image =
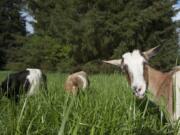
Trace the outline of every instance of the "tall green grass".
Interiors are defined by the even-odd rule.
[[[46,95],[42,92],[40,92],[34,96],[27,98],[23,95],[19,105],[15,105],[6,98],[4,96],[0,101],[0,135],[71,135],[159,135],[176,134],[176,127],[172,127],[171,124],[165,121],[161,123],[159,108],[144,100],[138,100],[132,95],[132,91],[129,87],[123,76],[119,74],[114,74],[108,75],[102,74],[90,76],[90,88],[83,92],[80,92],[78,96],[74,97],[67,94],[64,90],[64,82],[67,76],[66,74],[55,73],[53,74],[48,74],[48,95]],[[0,82],[4,79],[8,72],[0,72]]]

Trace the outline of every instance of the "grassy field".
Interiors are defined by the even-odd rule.
[[[47,97],[41,91],[36,95],[27,99],[25,96],[22,96],[20,104],[15,106],[5,97],[1,98],[0,107],[0,135],[70,135],[159,135],[176,134],[176,127],[172,127],[168,122],[161,122],[158,108],[150,104],[146,105],[147,100],[140,100],[135,99],[131,92],[124,77],[119,74],[114,74],[108,75],[102,74],[90,76],[91,87],[84,92],[82,92],[76,97],[70,96],[64,92],[63,85],[67,75],[58,73],[54,74],[48,74],[48,87],[49,91]],[[0,72],[0,81],[2,81],[7,74],[7,72]]]

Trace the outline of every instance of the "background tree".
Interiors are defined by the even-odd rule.
[[[90,1],[84,0],[69,0],[55,1],[51,0],[46,2],[42,0],[34,1],[36,0],[30,0],[29,2],[30,8],[33,12],[38,23],[34,25],[37,33],[49,35],[50,37],[55,38],[60,45],[67,44],[72,45],[73,49],[71,56],[74,61],[73,63],[78,65],[99,59],[103,59],[113,57],[120,57],[124,52],[132,50],[136,48],[143,50],[159,45],[163,46],[160,53],[155,59],[153,63],[156,67],[167,70],[173,66],[176,62],[178,46],[177,43],[177,36],[175,24],[173,23],[171,18],[176,12],[171,8],[175,1],[164,0],[166,1],[158,0],[120,0],[122,1],[117,0],[113,1],[109,0],[94,0]]]
[[[16,61],[16,51],[22,45],[24,40],[23,38],[26,34],[25,25],[25,21],[24,19],[20,17],[21,1],[22,0],[1,0],[0,3],[0,43],[0,54],[1,52],[0,59],[0,68],[1,68],[12,61]]]
[[[127,17],[126,21],[123,23],[124,27],[126,30],[120,34],[124,36],[118,47],[115,50],[114,56],[118,56],[127,51],[130,51],[136,48],[143,50],[153,47],[157,45],[161,45],[162,47],[160,52],[154,59],[152,64],[156,66],[156,67],[160,69],[167,70],[171,68],[172,66],[176,65],[176,61],[178,57],[178,49],[176,27],[174,23],[171,18],[174,14],[175,12],[172,8],[172,2],[168,1],[154,0],[148,1],[142,0],[136,1],[138,0],[134,0],[134,2],[132,1],[128,3],[127,8],[132,9],[125,13]],[[129,17],[127,16],[130,15]],[[124,48],[122,49],[119,48]]]
[[[70,67],[70,62],[71,62],[68,56],[68,55],[71,51],[71,46],[69,45],[62,45],[64,46],[59,45],[55,38],[54,39],[50,37],[45,35],[43,36],[37,35],[35,35],[27,39],[26,43],[23,46],[20,51],[21,52],[20,54],[25,56],[26,57],[21,57],[22,61],[23,61],[21,66],[25,68],[26,67],[30,67],[39,68],[47,70],[57,70],[61,71]]]
[[[161,51],[152,63],[155,66],[160,69],[167,70],[176,64],[178,60],[178,50],[176,26],[170,17],[174,16],[175,12],[172,7],[175,1],[163,0],[113,0],[89,0],[50,0],[46,1],[42,0],[29,0],[25,1],[19,0],[1,0],[0,5],[0,19],[2,20],[0,23],[0,66],[6,63],[5,69],[18,69],[24,67],[38,67],[50,70],[66,70],[78,65],[97,70],[101,64],[96,61],[103,59],[118,58],[125,52],[130,51],[136,48],[143,50],[145,50],[158,45],[162,46]],[[19,15],[24,3],[30,12],[38,22],[33,24],[35,28],[35,32],[33,36],[27,36],[25,28],[25,19]]]

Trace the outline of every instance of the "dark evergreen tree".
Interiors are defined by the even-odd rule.
[[[175,23],[173,22],[171,17],[174,16],[175,12],[172,7],[172,6],[174,2],[170,1],[152,0],[148,1],[144,0],[134,0],[134,2],[132,1],[128,3],[127,7],[128,9],[127,14],[125,13],[127,17],[123,20],[122,24],[124,24],[124,31],[122,31],[120,36],[122,37],[122,39],[119,43],[119,45],[115,51],[114,56],[116,57],[120,56],[124,52],[133,50],[133,49],[137,48],[141,50],[145,50],[152,47],[159,45],[163,46],[162,47],[160,52],[154,59],[152,64],[154,64],[157,68],[165,70],[167,70],[176,65],[176,61],[178,57],[178,49],[176,27]],[[123,38],[121,35],[125,36]]]
[[[26,35],[25,25],[25,21],[20,15],[21,4],[21,0],[1,0],[0,3],[0,43],[0,54],[1,52],[0,59],[0,67],[1,67],[6,63],[10,61],[12,61],[16,59],[15,54],[17,53],[16,51],[22,44],[23,39],[22,37]]]
[[[51,0],[47,1],[41,0],[36,1],[34,0],[29,0],[29,6],[33,12],[38,23],[34,25],[38,34],[47,35],[56,39],[59,43],[59,45],[68,44],[73,46],[73,50],[71,56],[76,64],[84,64],[90,61],[112,57],[120,57],[125,52],[130,51],[136,48],[143,50],[153,47],[160,44],[162,47],[161,51],[155,59],[153,63],[157,67],[166,70],[172,67],[176,63],[177,51],[178,50],[176,28],[171,18],[175,12],[172,7],[175,1],[163,0],[113,0],[115,1],[109,0],[65,0],[57,1]]]

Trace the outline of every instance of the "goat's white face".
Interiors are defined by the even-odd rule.
[[[130,52],[125,53],[122,57],[122,59],[113,60],[103,61],[103,62],[114,65],[121,67],[125,72],[126,73],[129,84],[130,84],[133,91],[138,98],[143,98],[145,94],[145,92],[148,86],[147,87],[148,81],[148,75],[147,66],[145,66],[148,60],[158,52],[159,48],[159,46],[157,46],[145,52],[142,53],[141,54],[139,50],[134,50],[134,51],[130,53]]]
[[[139,50],[135,50],[131,53],[129,52],[124,54],[122,57],[122,61],[121,66],[122,68],[126,73],[128,80],[135,95],[140,98],[143,98],[144,96],[147,85],[147,81],[145,77],[145,70],[144,66],[146,62],[145,58],[142,56]]]

